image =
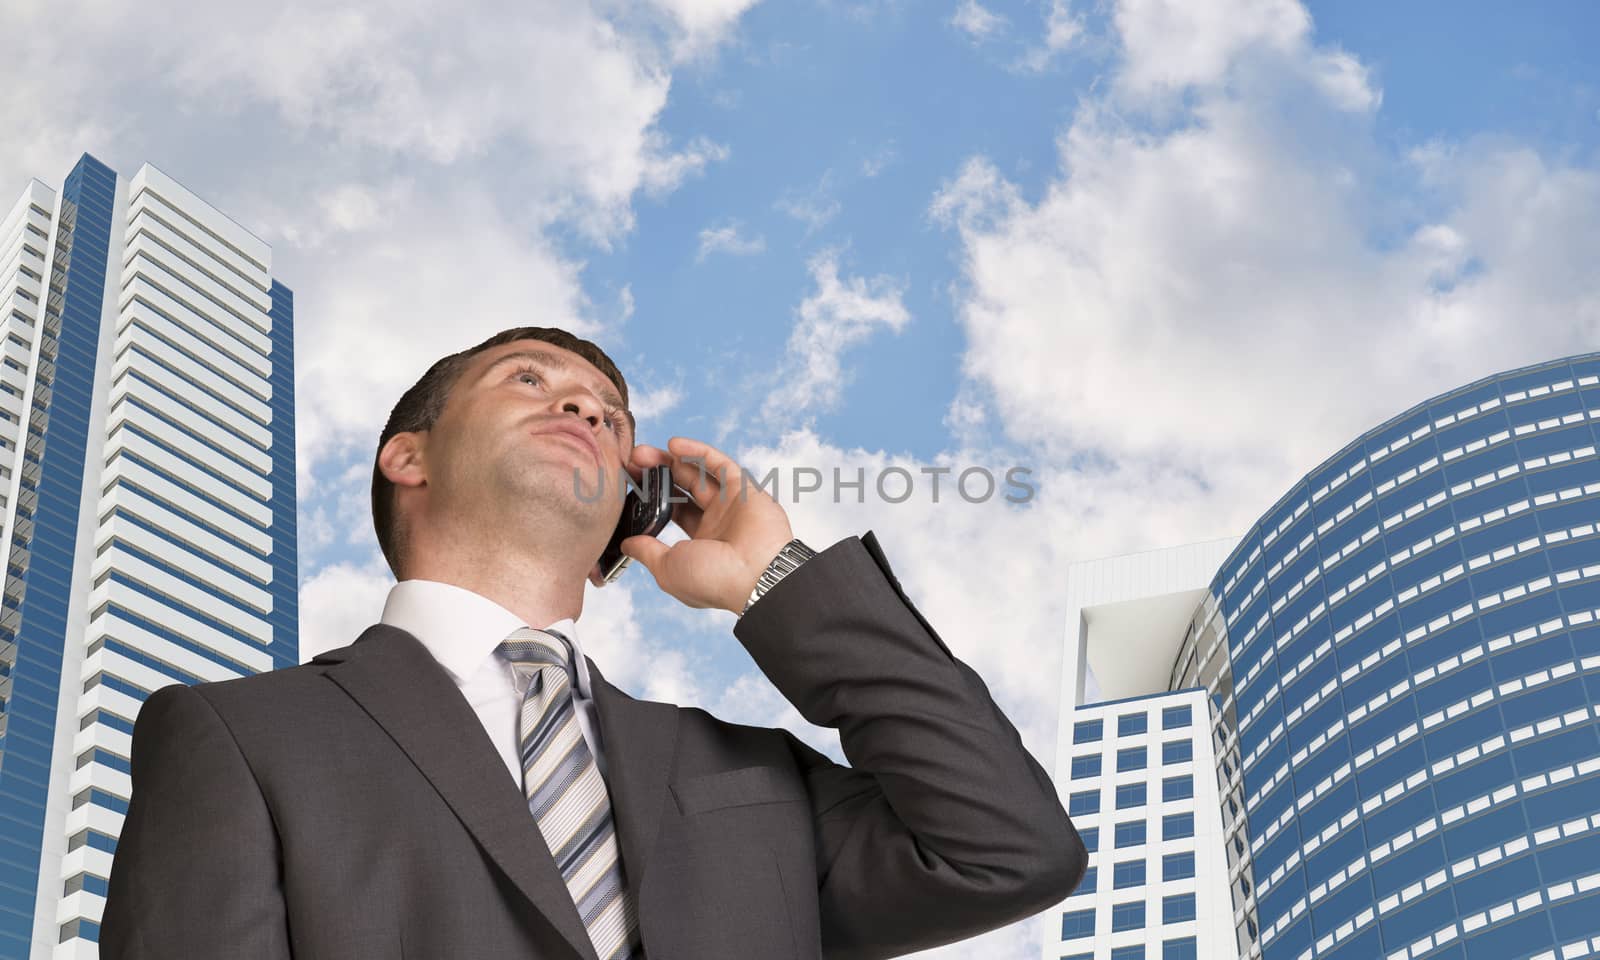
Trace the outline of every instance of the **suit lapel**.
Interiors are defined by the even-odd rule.
[[[411,633],[382,623],[369,626],[351,646],[323,654],[312,662],[342,658],[326,674],[362,706],[412,760],[492,860],[584,960],[598,959],[574,902],[523,797],[482,728],[482,724],[448,674]]]
[[[353,644],[321,654],[312,661],[330,665],[326,674],[369,713],[415,764],[497,866],[584,960],[598,960],[571,895],[520,792],[508,777],[504,763],[482,731],[481,722],[444,669],[411,633],[382,623],[370,625]],[[649,854],[657,833],[676,741],[678,708],[671,704],[635,699],[608,682],[592,659],[586,657],[607,768],[607,782],[627,886],[636,904]]]
[[[675,755],[679,708],[673,704],[636,699],[609,683],[591,658],[586,657],[590,675],[590,691],[595,703],[603,751],[607,760],[607,782],[627,889],[636,905],[640,903],[641,885],[658,830],[664,803],[668,802],[667,782]]]

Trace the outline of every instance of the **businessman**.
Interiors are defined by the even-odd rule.
[[[400,398],[378,442],[371,500],[377,538],[396,579],[378,623],[306,664],[240,679],[157,689],[143,705],[132,734],[132,792],[111,872],[99,943],[104,959],[533,958],[537,960],[853,960],[891,957],[959,940],[1037,913],[1067,896],[1085,872],[1086,852],[1051,783],[974,671],[957,659],[906,596],[871,531],[816,551],[795,538],[784,510],[719,449],[678,436],[664,448],[635,443],[624,378],[598,346],[556,328],[517,327],[438,361]],[[623,549],[680,603],[737,614],[732,632],[765,675],[810,723],[837,728],[849,765],[838,765],[785,730],[728,723],[700,709],[634,698],[612,685],[579,644],[585,583],[603,583],[598,560],[621,515],[620,475],[663,464],[690,499],[672,509],[687,538],[669,546],[648,535],[628,538]]]

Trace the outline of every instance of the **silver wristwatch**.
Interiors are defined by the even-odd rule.
[[[761,574],[740,614],[741,618],[758,599],[784,577],[800,566],[803,562],[817,555],[817,553],[796,537],[783,546]]]

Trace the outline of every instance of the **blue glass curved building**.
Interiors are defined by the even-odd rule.
[[[1305,477],[1252,527],[1222,564],[1191,621],[1166,686],[1174,690],[1203,686],[1209,693],[1239,955],[1277,960],[1367,960],[1402,957],[1447,960],[1538,960],[1600,955],[1600,529],[1600,353],[1503,372],[1420,404],[1358,438]]]

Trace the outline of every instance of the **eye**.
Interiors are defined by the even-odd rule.
[[[624,412],[619,408],[606,408],[604,420],[608,428],[614,433],[619,432]],[[528,377],[536,382],[541,379],[533,367],[523,367],[516,370],[515,377],[518,381]]]

